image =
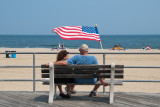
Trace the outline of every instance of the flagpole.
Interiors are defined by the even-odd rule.
[[[100,43],[101,49],[103,49],[102,44],[100,39]],[[97,29],[97,24],[95,26]],[[98,29],[97,32],[98,34]]]
[[[100,40],[101,49],[103,49],[101,41]]]

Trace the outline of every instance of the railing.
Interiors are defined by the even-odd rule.
[[[33,79],[0,79],[0,83],[2,81],[33,81],[33,92],[36,92],[36,86],[35,88],[36,84],[36,81],[40,81],[40,79],[36,79],[35,76],[36,68],[40,68],[42,66],[36,66],[35,64],[35,60],[36,54],[56,54],[58,53],[48,52],[3,52],[5,53],[0,53],[1,54],[32,54],[33,56],[33,66],[0,66],[0,68],[33,68]],[[103,64],[106,64],[105,60],[106,58],[106,54],[156,54],[160,55],[160,53],[148,53],[150,52],[144,53],[136,53],[138,52],[133,53],[129,52],[131,53],[127,52],[109,52],[105,53],[88,53],[91,54],[102,54],[103,56]],[[123,82],[160,82],[160,80],[123,80]],[[124,66],[124,68],[160,68],[160,66]],[[103,92],[105,92],[105,87],[103,87]],[[80,54],[78,53],[69,53],[72,54]]]

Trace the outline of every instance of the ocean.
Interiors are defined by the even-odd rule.
[[[87,44],[89,47],[90,48],[100,49],[101,47],[99,42],[97,41],[79,40],[66,40],[62,39],[57,35],[0,35],[0,47],[3,48],[3,47],[6,48],[53,48],[57,46],[60,42],[61,45],[64,44],[64,46],[70,49],[74,49],[79,47],[82,44]],[[160,49],[160,35],[100,35],[101,42],[104,49],[108,49],[113,48],[113,47],[115,44],[119,44],[125,49],[141,49],[145,46],[150,46],[152,50],[153,49]]]

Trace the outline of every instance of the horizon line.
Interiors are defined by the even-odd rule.
[[[160,35],[160,34],[100,34],[100,36],[118,36],[116,35],[123,36],[127,35],[125,36],[130,35],[134,35],[132,36],[137,35],[141,35],[139,36],[144,35]],[[33,36],[34,35],[34,36],[47,35],[51,35],[53,34],[0,34],[0,36],[5,36],[5,35],[9,36],[10,35],[14,35],[15,37],[15,35],[19,36],[22,35],[29,36]],[[57,34],[55,34],[52,35],[56,35]]]

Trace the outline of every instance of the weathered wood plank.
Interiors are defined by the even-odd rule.
[[[41,68],[49,68],[49,66],[46,66],[44,63],[43,65],[42,63]]]
[[[44,107],[48,106],[48,104],[42,103],[40,102],[39,104],[35,103],[35,102],[34,98],[38,95],[31,93],[26,93],[28,92],[24,93],[18,92],[12,93],[14,92],[0,92],[0,98],[2,95],[3,101],[5,98],[5,101],[8,101],[4,104],[7,105],[11,105],[8,107],[37,107],[41,106],[39,107]],[[0,100],[1,102],[1,97]]]
[[[6,92],[0,91],[0,106],[3,107],[65,107],[79,107],[77,106],[86,107],[160,107],[160,94],[138,93],[128,93],[116,92],[115,95],[115,101],[114,105],[109,105],[108,102],[108,98],[109,94],[108,93],[104,94],[100,92],[98,92],[98,94],[96,97],[92,98],[88,97],[90,90],[87,92],[79,92],[76,94],[72,95],[70,99],[61,98],[58,95],[56,101],[55,99],[52,105],[50,105],[47,103],[48,97],[48,93],[39,93],[17,92]]]
[[[102,85],[100,81],[95,82],[97,83],[54,83],[57,85]],[[120,80],[115,80],[114,85],[123,85],[123,82]],[[44,80],[43,85],[49,85],[49,81],[45,81]],[[111,81],[109,80],[103,80],[106,81],[110,86]]]
[[[118,93],[120,94],[116,95],[116,99],[120,99],[119,100],[124,102],[124,104],[127,104],[132,106],[136,105],[140,107],[147,107],[145,106],[154,107],[159,107],[160,103],[159,100],[160,102],[160,96],[156,98],[154,98],[154,94],[150,99],[148,99],[149,95],[136,94],[138,95],[131,93],[133,94],[129,93]]]
[[[82,68],[80,69],[86,68],[93,69],[106,68],[111,68],[111,65],[55,65],[55,68],[72,68],[77,69],[75,68],[79,69]],[[124,65],[116,65],[115,68],[124,68]]]
[[[106,73],[110,74],[111,72],[111,70],[74,70],[74,73],[77,74],[87,74],[100,73]],[[115,70],[115,73],[120,73],[121,74],[125,72],[122,70]]]
[[[55,74],[55,77],[53,78],[110,78],[111,77],[110,74],[77,74],[79,75],[75,74]],[[115,78],[121,78],[122,79],[123,78],[123,74],[117,74],[116,76],[115,74]],[[42,74],[42,78],[49,78],[49,74]]]
[[[37,104],[34,105],[31,103],[26,102],[28,101],[24,101],[24,99],[20,98],[22,96],[17,97],[13,97],[15,96],[9,93],[7,94],[5,93],[1,93],[1,95],[0,96],[4,98],[1,100],[8,101],[4,104],[11,106],[12,107],[24,106],[22,107],[33,106],[33,107]],[[24,98],[24,97],[23,96],[23,98]],[[1,99],[1,98],[0,97],[0,99]],[[17,100],[18,99],[20,100]],[[20,103],[21,103],[21,104],[20,105]]]
[[[104,68],[111,68],[111,65],[55,65],[55,68],[76,68],[74,69],[79,68],[83,68],[81,69],[88,67],[89,69],[93,69]],[[124,68],[124,65],[116,65],[115,68]],[[49,68],[49,67],[45,65],[41,65],[41,68]]]
[[[62,68],[68,68],[81,69],[87,69],[85,68],[92,69],[97,69],[103,67],[107,68],[111,68],[110,65],[55,65],[55,69]]]
[[[63,69],[55,69],[54,73],[55,71],[55,74],[61,74],[64,73],[62,74],[68,73],[66,74],[70,73],[81,74],[85,73],[83,74],[99,73],[111,73],[111,70],[86,70],[80,69],[82,70],[77,69],[73,70]],[[41,73],[49,73],[49,69],[43,69],[42,68]],[[115,70],[115,73],[124,73],[124,70]]]
[[[71,74],[75,72],[72,70],[62,69],[58,69],[57,71],[57,69],[53,72],[56,74],[66,74],[64,73],[69,74]],[[49,70],[45,69],[43,69],[42,68],[41,73],[49,73]]]

